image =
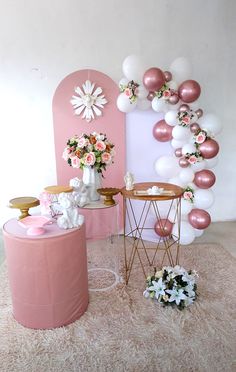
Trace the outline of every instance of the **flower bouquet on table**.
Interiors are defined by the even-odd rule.
[[[115,155],[114,146],[107,138],[105,134],[94,132],[90,134],[82,134],[79,136],[76,135],[67,141],[67,146],[64,150],[63,155],[63,159],[67,161],[69,165],[75,168],[79,168],[83,170],[86,166],[87,167],[95,168],[97,172],[102,174],[103,170],[105,171],[107,166],[113,163],[114,155]]]
[[[187,271],[182,267],[178,266],[172,267],[167,266],[163,267],[161,271],[156,271],[153,276],[148,276],[146,282],[147,286],[143,294],[145,298],[151,298],[164,305],[175,305],[181,310],[188,306],[192,304],[196,298],[196,289],[197,291],[196,279],[199,275],[194,271]]]

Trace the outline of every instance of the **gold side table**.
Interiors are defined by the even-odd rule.
[[[135,256],[137,256],[143,271],[144,276],[147,277],[145,266],[153,268],[162,267],[165,259],[167,258],[170,265],[173,266],[179,264],[179,250],[181,211],[181,197],[183,193],[183,189],[176,185],[166,183],[148,182],[143,183],[138,183],[134,185],[134,190],[128,192],[125,187],[120,190],[123,197],[124,240],[124,246],[126,285],[128,283],[134,262]],[[143,237],[144,230],[152,229],[154,228],[146,227],[146,222],[151,209],[154,213],[156,219],[161,220],[159,205],[164,200],[170,201],[170,205],[166,217],[167,219],[173,207],[175,211],[175,222],[178,223],[178,234],[165,237],[157,237],[157,242],[153,243],[149,247],[149,242],[145,241]],[[148,195],[145,191],[154,186],[164,189],[163,194],[159,195]],[[137,215],[134,205],[135,200],[143,203],[142,206],[140,215]],[[158,252],[162,253],[162,258],[158,263],[157,256]],[[162,226],[163,232],[166,226]],[[153,253],[152,257],[150,254],[151,250]]]
[[[29,210],[30,208],[38,206],[40,204],[38,199],[34,197],[16,197],[18,198],[11,199],[9,202],[9,207],[12,208],[20,209],[21,213],[21,214],[18,218],[19,220],[30,215],[29,212]]]

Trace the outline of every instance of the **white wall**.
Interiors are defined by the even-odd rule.
[[[221,146],[220,161],[215,171],[218,180],[214,188],[216,200],[210,211],[213,220],[228,220],[236,218],[236,195],[235,191],[236,175],[235,117],[234,110],[235,102],[236,6],[235,0],[149,0],[145,1],[139,0],[82,0],[0,0],[0,122],[1,128],[0,141],[1,197],[0,222],[6,220],[10,215],[15,216],[17,212],[6,208],[7,201],[12,197],[24,195],[37,196],[44,187],[56,183],[51,106],[52,96],[59,82],[68,74],[79,69],[90,68],[102,71],[118,82],[122,75],[121,67],[123,59],[130,54],[143,55],[149,67],[156,66],[166,70],[175,58],[183,56],[190,60],[194,70],[193,79],[197,80],[202,87],[201,106],[204,112],[213,112],[222,120],[224,129],[218,140]]]

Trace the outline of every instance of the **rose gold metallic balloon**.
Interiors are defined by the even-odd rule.
[[[153,92],[149,92],[148,96],[147,97],[148,100],[151,101],[152,101],[155,96],[155,93]]]
[[[204,169],[200,171],[195,173],[195,176],[193,181],[195,184],[197,186],[202,189],[207,189],[213,186],[216,180],[215,174],[210,170],[206,169]]]
[[[183,157],[179,159],[179,165],[181,168],[185,168],[189,166],[190,165],[188,161],[185,157]]]
[[[177,157],[181,157],[182,155],[182,148],[177,148],[175,151],[175,156]]]
[[[180,99],[184,102],[189,103],[193,102],[199,98],[201,92],[201,88],[199,84],[199,83],[194,80],[185,80],[179,87],[178,92]]]
[[[173,105],[178,103],[179,102],[179,98],[177,94],[172,94],[174,95],[171,95],[168,101],[170,104],[174,104]]]
[[[199,150],[204,158],[206,159],[210,159],[214,157],[218,154],[219,150],[219,146],[217,142],[213,139],[209,139],[199,145]]]
[[[196,133],[200,128],[200,127],[198,123],[194,123],[190,125],[190,130],[192,133]]]
[[[143,78],[143,84],[145,88],[149,91],[157,91],[164,85],[165,81],[165,77],[163,72],[159,68],[153,67],[152,67],[145,72]]]
[[[158,219],[156,223],[155,224],[154,229],[157,234],[161,237],[166,237],[170,235],[172,231],[173,225],[168,219]]]
[[[188,214],[188,218],[189,222],[194,228],[202,230],[203,229],[207,228],[211,222],[211,218],[210,214],[206,211],[202,209],[192,209],[192,211]]]
[[[159,121],[155,124],[155,125],[153,129],[153,135],[155,139],[161,142],[166,142],[171,140],[172,138],[172,134],[173,126],[168,125],[165,121],[164,119]]]
[[[203,110],[201,109],[196,110],[195,112],[198,117],[199,118],[203,116]]]
[[[163,72],[165,77],[165,81],[168,82],[172,80],[172,75],[170,71],[165,71]]]
[[[180,112],[188,111],[190,109],[189,105],[185,104],[182,104],[179,109]]]

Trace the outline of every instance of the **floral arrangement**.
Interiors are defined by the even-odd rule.
[[[201,144],[206,141],[204,140],[210,139],[210,138],[205,130],[200,129],[200,130],[195,133],[194,138],[194,142],[197,148],[198,148],[200,144]]]
[[[181,310],[188,306],[192,304],[196,298],[196,289],[197,291],[196,279],[199,275],[194,271],[188,271],[178,265],[174,267],[163,267],[161,271],[156,271],[153,276],[148,276],[146,282],[147,286],[143,294],[145,298],[149,298],[153,299],[162,304],[166,306],[171,305],[175,305]]]
[[[124,92],[125,95],[128,96],[129,99],[131,104],[135,102],[136,102],[137,98],[138,98],[137,93],[138,95],[138,90],[139,84],[134,82],[132,79],[127,85],[123,84],[120,84],[120,92]]]
[[[203,158],[200,152],[198,151],[191,153],[186,153],[184,157],[186,157],[184,158],[191,164],[189,165],[194,164],[203,160]]]
[[[177,119],[179,124],[180,125],[184,127],[188,127],[191,123],[192,124],[196,117],[196,115],[194,111],[192,110],[188,110],[190,111],[179,111],[177,115]]]
[[[171,91],[169,87],[168,88],[167,84],[164,84],[159,90],[155,92],[155,96],[158,98],[162,98],[167,100],[169,99],[171,95]]]
[[[194,192],[193,188],[192,188],[188,186],[189,187],[186,187],[183,194],[183,198],[186,200],[190,201],[192,204],[194,201]]]
[[[78,168],[82,169],[87,166],[95,167],[99,174],[104,170],[106,170],[106,166],[107,166],[113,163],[114,155],[115,155],[114,146],[111,142],[109,142],[105,134],[94,132],[90,134],[83,134],[79,136],[76,135],[67,141],[67,147],[65,148],[62,156],[64,160],[66,160],[68,164],[74,168]]]

